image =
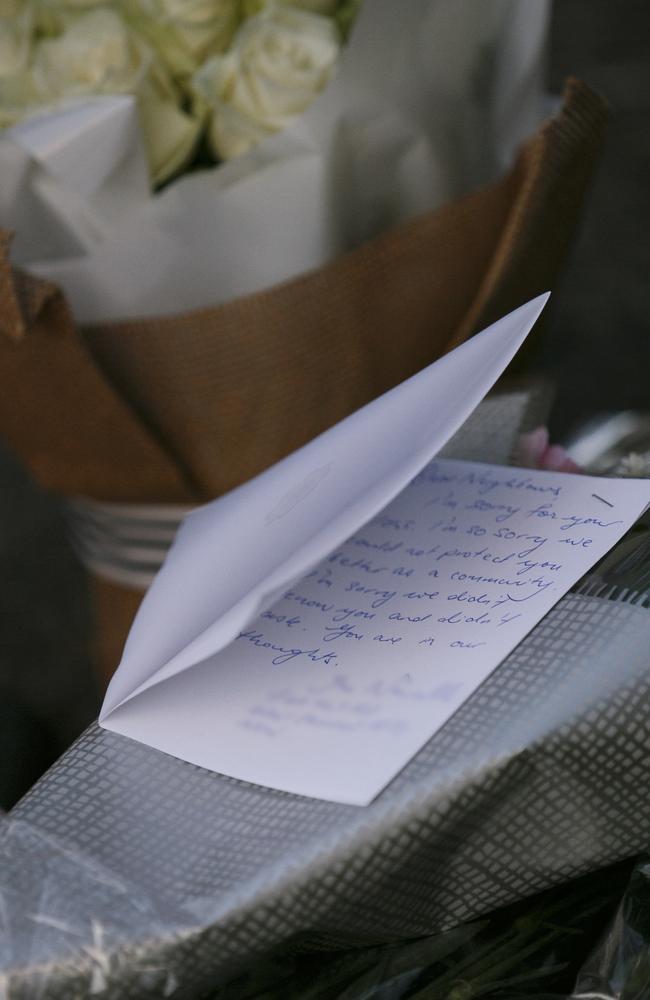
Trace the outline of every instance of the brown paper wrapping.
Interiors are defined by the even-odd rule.
[[[316,270],[269,289],[210,308],[172,316],[96,325],[78,331],[57,288],[9,267],[7,234],[0,243],[0,433],[44,488],[63,494],[124,501],[201,502],[240,484],[531,297],[552,287],[577,220],[602,138],[606,113],[604,101],[580,81],[570,80],[561,111],[524,144],[512,169],[499,181],[401,225]],[[98,579],[93,580],[104,676],[113,670],[141,594]]]

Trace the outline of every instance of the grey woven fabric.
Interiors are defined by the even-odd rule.
[[[0,958],[6,998],[195,998],[214,993],[255,961],[281,948],[327,948],[399,939],[436,931],[642,849],[650,822],[650,801],[644,789],[650,733],[650,614],[641,607],[570,594],[561,601],[369,807],[358,808],[276,792],[210,773],[93,725],[0,826]]]

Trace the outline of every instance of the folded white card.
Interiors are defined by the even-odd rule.
[[[439,361],[359,411],[249,483],[189,516],[141,608],[99,717],[102,725],[186,760],[237,778],[292,792],[360,805],[367,804],[577,579],[614,544],[650,501],[650,482],[603,480],[431,459],[467,417],[510,360],[543,308],[544,296],[510,314]]]

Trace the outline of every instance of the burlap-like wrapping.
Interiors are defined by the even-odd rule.
[[[245,481],[377,395],[406,378],[495,319],[552,286],[575,226],[601,141],[606,113],[603,100],[578,80],[568,82],[562,110],[524,144],[512,169],[501,180],[385,233],[319,269],[272,288],[207,309],[176,315],[75,329],[63,299],[54,287],[10,269],[7,236],[0,245],[0,365],[4,386],[0,399],[0,433],[46,489],[105,500],[191,502],[212,498]],[[105,661],[113,666],[140,595],[99,581],[97,597]]]

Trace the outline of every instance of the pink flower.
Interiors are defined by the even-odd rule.
[[[543,470],[561,472],[579,473],[583,471],[568,454],[563,447],[556,445],[549,445],[549,434],[546,427],[539,427],[531,432],[520,436],[518,444],[518,460],[523,466]]]

